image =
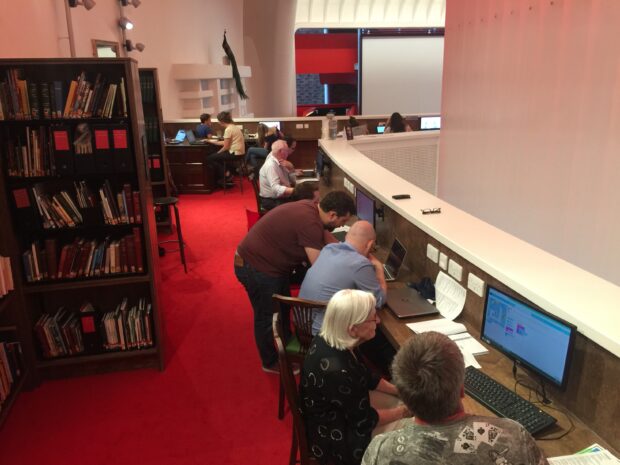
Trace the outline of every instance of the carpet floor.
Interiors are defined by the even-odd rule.
[[[45,382],[35,390],[21,394],[0,433],[0,464],[22,465],[43,463],[47,465],[150,464],[287,464],[292,420],[289,413],[283,421],[277,419],[278,376],[263,373],[253,339],[252,312],[246,293],[233,274],[233,256],[236,246],[247,231],[245,208],[256,209],[251,186],[246,182],[244,195],[236,187],[225,195],[220,191],[210,195],[182,195],[179,204],[183,231],[187,244],[188,274],[184,273],[177,253],[166,254],[160,261],[162,273],[161,297],[166,366],[165,371],[141,370]]]

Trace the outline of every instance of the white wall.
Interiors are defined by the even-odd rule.
[[[557,0],[553,2],[536,2],[480,0],[450,0],[447,9],[442,106],[442,129],[440,146],[439,197],[521,238],[604,278],[620,285],[620,193],[620,42],[616,31],[620,20],[620,2],[608,1]],[[576,287],[580,283],[565,283]]]

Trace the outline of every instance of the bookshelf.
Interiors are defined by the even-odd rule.
[[[157,68],[140,68],[139,72],[141,91],[141,98],[146,130],[146,150],[148,158],[150,179],[154,198],[170,196],[172,186],[165,144],[163,123],[158,76]],[[171,229],[170,209],[155,210],[156,226]]]
[[[0,211],[0,220],[12,260],[16,302],[20,303],[7,322],[19,333],[27,350],[26,365],[34,384],[49,379],[139,368],[163,369],[163,347],[158,293],[159,281],[156,228],[148,154],[164,156],[161,138],[161,112],[155,129],[150,115],[144,117],[140,77],[136,62],[127,58],[111,59],[83,58],[77,59],[0,59]]]

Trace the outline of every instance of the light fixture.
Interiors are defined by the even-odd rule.
[[[127,6],[130,4],[135,8],[139,7],[141,3],[141,0],[120,0],[122,6],[126,7]]]
[[[91,10],[96,4],[97,3],[93,0],[81,0],[83,1],[75,0],[68,0],[69,6],[73,8],[78,7],[76,6],[82,5],[84,6],[86,10]]]
[[[142,43],[137,43],[134,45],[131,40],[127,39],[124,44],[127,51],[131,51],[136,50],[140,52],[141,52],[145,49],[145,45]]]
[[[129,19],[125,17],[121,17],[119,21],[119,26],[124,30],[129,30],[133,29],[134,25],[133,24]]]

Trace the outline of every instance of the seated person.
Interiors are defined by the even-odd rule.
[[[413,131],[401,114],[395,111],[386,122],[386,125],[384,133],[390,133],[409,132]]]
[[[403,429],[375,436],[365,453],[362,463],[366,465],[379,465],[397,463],[404,465],[438,463],[461,464],[508,464],[541,465],[548,463],[532,437],[521,425],[511,419],[470,415],[464,412],[462,400],[464,396],[464,363],[462,354],[456,344],[447,336],[434,332],[429,332],[412,336],[400,349],[393,362],[393,381],[405,404],[415,416],[415,420],[409,420]],[[494,437],[489,436],[490,427],[497,433]],[[480,432],[480,428],[487,430],[486,435]],[[474,435],[473,440],[468,434]]]
[[[250,169],[257,173],[266,158],[272,149],[272,144],[276,141],[284,138],[284,134],[275,127],[269,127],[262,123],[259,123],[257,130],[257,147],[249,147],[246,157],[246,163]]]
[[[207,156],[206,160],[207,164],[213,166],[216,172],[216,183],[222,187],[225,187],[232,182],[232,173],[225,171],[225,161],[234,159],[245,154],[245,141],[244,136],[240,128],[234,124],[232,117],[230,112],[222,111],[217,116],[218,122],[225,128],[223,141],[207,139],[209,143],[218,145],[222,148],[215,153]]]
[[[266,210],[272,209],[284,202],[290,201],[294,190],[294,186],[296,178],[296,172],[292,164],[287,159],[294,149],[296,143],[292,141],[290,149],[285,140],[279,140],[273,143],[271,152],[260,170],[259,179],[261,206]]]
[[[314,338],[304,361],[300,381],[300,401],[303,411],[309,450],[320,463],[333,463],[349,465],[359,464],[372,435],[400,427],[403,418],[410,416],[408,409],[399,403],[395,386],[374,374],[362,362],[356,348],[360,344],[373,338],[379,322],[375,307],[376,302],[372,294],[359,290],[346,289],[336,293],[330,300],[327,307],[323,326],[319,335]]]
[[[294,187],[294,190],[292,195],[291,200],[295,201],[300,200],[313,200],[317,206],[320,200],[319,183],[316,181],[307,181],[303,182],[297,182]]]
[[[213,133],[211,118],[210,114],[206,113],[200,114],[200,124],[196,125],[195,134],[198,139],[206,139],[209,135]]]

